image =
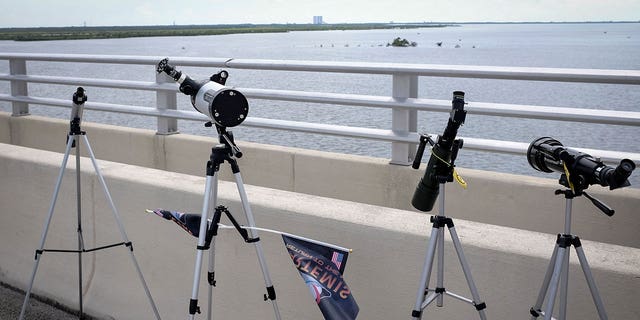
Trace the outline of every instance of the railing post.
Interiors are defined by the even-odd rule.
[[[392,110],[392,130],[397,134],[405,135],[411,132],[417,132],[417,111],[404,108],[398,108],[394,107]],[[417,98],[418,86],[418,76],[413,75],[393,74],[392,95],[394,99],[401,100],[409,98]],[[416,144],[410,143],[392,142],[391,164],[403,165],[407,165],[411,164],[415,155]]]
[[[18,80],[10,80],[11,94],[13,96],[28,96],[28,87],[26,81]],[[26,75],[26,60],[22,59],[10,59],[9,63],[10,75]],[[13,101],[12,104],[12,116],[20,116],[29,115],[29,105],[25,102],[21,102]]]
[[[176,94],[177,93],[163,90],[156,90],[156,108],[160,111],[169,109],[176,110],[177,108],[177,99]],[[157,119],[157,130],[156,134],[163,135],[168,135],[178,133],[177,119],[173,118],[159,117]],[[174,81],[163,73],[156,73],[156,83],[160,84],[167,83],[176,83]]]

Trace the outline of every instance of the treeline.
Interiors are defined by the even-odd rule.
[[[191,36],[233,34],[242,33],[268,33],[298,31],[331,30],[358,30],[425,27],[441,27],[446,25],[434,24],[406,24],[402,25],[377,23],[369,23],[365,24],[324,24],[320,25],[310,24],[278,24],[256,25],[252,24],[230,25],[201,25],[137,26],[114,26],[92,27],[53,27],[31,28],[8,28],[0,29],[0,40],[29,41],[62,40],[85,39],[97,39],[143,37]]]

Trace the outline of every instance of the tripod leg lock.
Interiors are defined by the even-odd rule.
[[[574,236],[572,240],[572,243],[575,248],[577,248],[581,247],[581,242],[579,237],[575,236]]]
[[[558,234],[556,244],[561,248],[565,248],[569,247],[573,245],[576,248],[581,247],[581,242],[579,237],[571,235],[563,234]]]
[[[208,272],[208,282],[210,285],[215,287],[216,285],[215,276],[215,272]]]
[[[196,299],[190,299],[189,308],[189,314],[191,315],[195,315],[196,313],[200,314],[201,313],[200,308],[198,305],[198,300]]]
[[[433,223],[433,228],[442,228],[446,225],[449,229],[455,226],[452,219],[444,216],[436,215],[438,216],[431,216],[429,221]]]
[[[273,286],[271,286],[266,288],[267,290],[267,294],[264,294],[264,301],[271,300],[273,300],[272,301],[276,299],[276,294],[275,290]]]
[[[412,318],[421,318],[421,314],[422,312],[417,310],[413,310],[411,316],[412,314]]]
[[[247,237],[245,241],[247,243],[255,243],[260,241],[260,237],[253,238],[249,238]]]
[[[486,303],[482,302],[478,304],[473,303],[475,304],[474,305],[477,311],[480,311],[486,309]]]
[[[540,316],[542,314],[537,310],[536,310],[532,307],[530,310],[530,314],[534,317],[536,318]]]

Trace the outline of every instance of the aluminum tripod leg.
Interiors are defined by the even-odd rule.
[[[551,278],[550,285],[547,292],[549,295],[544,315],[544,320],[551,320],[555,302],[555,300],[560,279],[564,257],[566,253],[567,248],[559,247],[558,251],[554,265],[553,273]]]
[[[208,294],[208,301],[207,320],[212,320],[213,305],[212,307],[213,299],[213,287],[215,286],[215,282],[214,278],[215,272],[214,268],[215,264],[215,235],[212,240],[209,256],[208,281],[209,281]]]
[[[463,270],[466,280],[471,292],[473,299],[472,303],[476,308],[482,320],[486,320],[486,315],[484,309],[484,303],[476,304],[481,301],[479,295],[478,291],[474,282],[472,278],[470,268],[465,258],[461,244],[456,231],[455,232],[455,227],[451,226],[449,230],[458,258]]]
[[[531,320],[537,319],[537,312],[540,311],[543,303],[550,283],[554,268],[557,257],[559,246],[555,244],[554,248],[543,282],[542,286],[539,292],[536,302],[534,306],[531,310],[532,315]]]
[[[56,182],[47,217],[41,237],[39,246],[36,252],[35,262],[29,284],[21,310],[19,318],[20,320],[24,319],[24,316],[31,292],[42,253],[55,207],[61,184],[66,167],[71,147],[75,138],[74,136],[69,136],[60,171]]]
[[[438,241],[437,250],[438,251],[437,280],[436,289],[440,288],[444,288],[444,236],[445,232],[444,231],[444,227],[440,227],[437,237],[437,243]],[[443,294],[437,294],[436,306],[442,307],[444,302],[444,298]],[[442,214],[443,210],[440,210],[441,214]]]
[[[568,290],[568,284],[564,283],[569,281],[564,279],[568,276],[568,263],[569,247],[563,248],[556,245],[546,275],[535,306],[531,309],[532,315],[531,320],[536,319],[540,311],[546,295],[549,294],[546,308],[543,314],[545,320],[553,319],[552,314],[554,307],[557,290],[559,285],[561,289],[560,313],[558,319],[566,320],[566,297],[562,297]],[[583,250],[580,244],[575,248],[593,300],[598,312],[599,319],[608,319],[605,309],[594,280]],[[552,274],[549,270],[553,270]]]
[[[138,263],[133,252],[133,248],[128,238],[119,214],[116,208],[105,181],[98,165],[94,154],[86,135],[83,135],[83,139],[87,147],[88,152],[94,168],[105,195],[112,210],[112,213],[116,221],[123,240],[129,248],[129,254],[136,270],[141,283],[148,298],[150,305],[152,308],[156,319],[160,319],[160,316],[149,290]]]
[[[199,313],[198,300],[199,287],[202,264],[202,258],[205,248],[205,244],[208,222],[208,215],[211,207],[209,201],[213,201],[215,206],[217,194],[217,171],[213,176],[207,175],[206,178],[203,204],[200,223],[196,259],[194,270],[194,276],[191,299],[189,306],[189,319],[195,319],[195,314]],[[211,195],[213,190],[216,190],[216,194]],[[214,189],[212,189],[212,184],[215,184]]]
[[[216,284],[215,277],[216,248],[216,237],[215,235],[211,238],[211,242],[209,246],[209,267],[207,273],[207,281],[209,284],[207,310],[207,320],[211,320],[213,316],[213,288]],[[216,173],[213,180],[213,186],[211,187],[211,191],[209,203],[213,203],[213,207],[216,207],[216,203],[218,194],[218,177]]]
[[[212,238],[210,248],[204,248],[207,229],[208,214],[211,207],[216,205],[217,195],[218,174],[216,171],[213,176],[207,176],[206,180],[204,200],[200,225],[198,244],[198,249],[196,257],[192,295],[190,302],[189,313],[189,319],[195,319],[195,315],[198,311],[198,296],[200,277],[202,266],[202,256],[205,250],[211,250],[209,253],[209,267],[208,269],[211,274],[214,272],[215,252],[215,237]],[[275,292],[269,274],[266,262],[260,241],[254,242],[259,262],[267,290],[267,296],[271,301],[274,309],[275,319],[280,320],[281,318],[277,304],[275,300]],[[240,172],[234,174],[242,205],[247,221],[249,227],[255,227],[255,222],[253,216],[246,194]],[[212,313],[212,297],[214,284],[210,281],[209,286],[208,319],[211,319]],[[257,231],[249,229],[251,239],[258,239]]]
[[[26,309],[41,256],[43,252],[47,234],[52,218],[60,187],[72,145],[75,141],[77,147],[76,154],[77,188],[78,194],[77,199],[78,210],[80,209],[80,187],[79,182],[80,178],[79,173],[80,169],[79,152],[80,141],[77,135],[69,134],[67,144],[60,172],[56,184],[48,215],[42,235],[39,248],[36,252],[36,262],[32,274],[19,319],[23,319]],[[132,245],[127,236],[119,216],[98,165],[86,135],[82,134],[83,140],[86,145],[89,154],[97,176],[101,184],[107,199],[110,205],[125,245],[129,247],[130,256],[149,300],[152,308],[157,319],[161,319],[136,259],[133,253]],[[79,278],[80,311],[82,316],[82,271],[81,254],[84,250],[84,246],[81,233],[80,220],[78,221],[79,261],[80,272]],[[81,213],[78,211],[78,219],[81,219]]]
[[[606,312],[582,247],[579,237],[575,236],[571,234],[571,217],[573,193],[564,193],[566,198],[565,219],[564,234],[559,234],[554,249],[542,286],[535,304],[530,310],[532,320],[536,319],[538,316],[543,315],[545,320],[555,319],[552,317],[558,286],[561,288],[560,297],[559,315],[558,319],[562,320],[566,319],[568,288],[570,247],[574,246],[582,269],[589,287],[591,295],[601,320],[608,319]],[[546,307],[543,313],[541,309],[547,294],[549,294]]]
[[[77,224],[78,246],[78,288],[79,312],[81,316],[84,314],[83,305],[83,294],[82,290],[83,278],[82,256],[82,252],[85,248],[84,243],[82,232],[82,218],[81,193],[81,184],[80,163],[80,141],[77,140],[77,135],[75,135],[74,140],[76,148],[75,156],[76,162],[76,195],[77,217]],[[68,138],[71,140],[71,137]]]
[[[430,303],[437,299],[436,305],[440,307],[443,306],[443,299],[445,294],[465,302],[472,304],[478,312],[481,319],[485,320],[486,316],[485,312],[486,304],[480,301],[479,295],[476,287],[471,275],[470,269],[463,252],[462,247],[453,223],[453,220],[444,216],[445,194],[444,183],[440,183],[440,211],[438,215],[430,217],[433,225],[419,286],[416,296],[416,302],[412,314],[412,318],[417,320],[422,318],[422,310],[427,307]],[[444,285],[444,227],[447,226],[459,260],[461,265],[468,285],[473,297],[473,301],[453,293],[446,291]],[[437,284],[435,289],[431,294],[427,295],[428,291],[433,291],[427,289],[429,283],[435,255],[437,247],[438,253]]]
[[[255,247],[267,291],[267,298],[271,300],[274,311],[275,319],[280,320],[281,318],[277,304],[275,290],[272,284],[265,258],[264,257],[262,246],[260,241],[253,242]],[[255,227],[255,223],[251,208],[249,204],[240,172],[234,173],[237,187],[241,200],[243,209],[247,220],[248,226],[252,228]],[[254,229],[249,229],[250,238],[254,239],[258,239],[258,232]]]
[[[427,294],[427,288],[430,278],[437,243],[438,235],[442,232],[441,228],[433,227],[426,253],[418,290],[416,296],[416,301],[412,315],[413,319],[421,319],[422,311],[438,294],[434,293],[430,297],[426,298]]]
[[[216,236],[214,235],[211,240],[209,251],[208,281],[209,285],[208,290],[208,301],[207,320],[211,320],[213,311],[213,288],[215,285],[215,246]],[[212,188],[210,203],[213,203],[213,207],[217,206],[216,205],[217,197],[217,185],[218,187],[217,174],[214,178],[214,184]]]
[[[596,285],[584,252],[581,246],[577,246],[575,247],[580,264],[584,274],[592,296],[592,298],[597,309],[600,319],[603,320],[608,319],[603,303]]]
[[[566,319],[567,309],[568,293],[569,269],[568,271],[569,266],[569,262],[571,250],[568,247],[563,258],[562,262],[560,281],[560,294],[559,313],[558,315],[559,319]]]

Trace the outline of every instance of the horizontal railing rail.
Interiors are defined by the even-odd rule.
[[[416,111],[450,112],[451,101],[418,98],[416,92],[410,88],[417,85],[417,76],[521,80],[640,85],[640,71],[632,70],[571,69],[410,64],[384,63],[308,61],[171,57],[172,63],[179,66],[232,68],[283,71],[383,74],[393,75],[393,95],[387,96],[251,88],[237,88],[249,98],[270,100],[386,108],[392,109],[392,129],[379,129],[250,117],[243,124],[252,127],[368,139],[392,142],[392,163],[407,164],[413,159],[413,145],[418,140]],[[14,115],[28,114],[28,104],[62,107],[71,107],[71,102],[67,100],[29,96],[26,83],[88,86],[121,89],[153,91],[157,93],[157,105],[152,107],[93,102],[86,102],[86,108],[95,110],[154,117],[158,118],[158,133],[165,134],[177,131],[177,119],[204,121],[209,120],[203,115],[194,111],[178,110],[175,101],[178,85],[161,75],[156,77],[156,82],[97,78],[85,78],[26,74],[26,61],[149,65],[153,66],[164,57],[141,56],[117,56],[69,54],[0,53],[0,60],[8,60],[10,64],[10,74],[0,74],[0,80],[11,82],[11,94],[0,94],[0,101],[12,102]],[[640,112],[544,106],[472,102],[466,108],[470,114],[520,118],[554,120],[574,122],[640,126]],[[528,147],[527,143],[487,139],[465,138],[465,149],[524,155]],[[625,157],[640,163],[640,153],[635,153],[589,149],[578,149],[609,162],[616,162]]]
[[[557,68],[509,67],[485,66],[384,63],[362,62],[306,61],[218,58],[171,57],[171,61],[174,65],[200,67],[223,67],[239,69],[248,69],[292,71],[382,74],[399,74],[438,77],[450,77],[517,80],[622,84],[629,84],[636,85],[640,84],[640,71],[636,70],[575,69]],[[155,65],[165,56],[128,56],[68,54],[8,53],[0,53],[0,60],[20,60],[62,62],[104,63],[123,64]]]

